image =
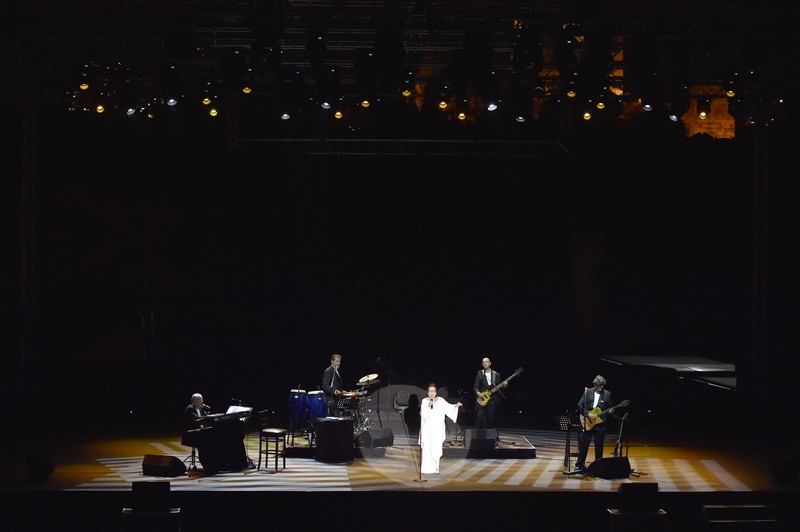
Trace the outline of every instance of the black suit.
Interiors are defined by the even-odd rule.
[[[476,415],[476,428],[481,429],[490,429],[497,428],[497,411],[499,400],[497,391],[490,396],[488,403],[484,406],[476,405],[477,412]],[[474,382],[473,389],[478,392],[484,392],[498,385],[502,380],[499,372],[491,370],[491,382],[486,378],[484,370],[482,369],[477,372]]]
[[[196,408],[194,404],[190,403],[185,409],[184,416],[184,430],[190,430],[198,428],[196,421],[200,418],[211,413],[211,408],[207,405],[203,404],[200,408]]]
[[[336,393],[337,390],[342,392],[343,388],[343,381],[338,371],[331,365],[324,371],[322,380],[321,387],[325,395],[328,411],[328,415],[340,417],[340,411],[337,407],[337,404],[339,397]]]
[[[602,421],[595,424],[589,429],[582,427],[578,439],[578,455],[576,463],[576,469],[583,469],[585,466],[585,461],[587,457],[590,444],[593,442],[595,450],[595,461],[603,458],[603,448],[605,440],[606,428],[606,421],[612,413],[607,412],[599,416]],[[596,407],[594,402],[596,393],[594,387],[590,388],[586,388],[578,404],[578,408],[580,415],[586,418],[591,411],[595,408],[599,408],[600,411],[605,411],[611,409],[613,405],[610,391],[603,389],[600,394]]]

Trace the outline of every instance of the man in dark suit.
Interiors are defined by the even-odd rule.
[[[326,368],[323,374],[321,386],[326,398],[327,407],[329,416],[340,417],[341,412],[336,405],[343,391],[343,380],[338,371],[341,363],[342,358],[340,354],[333,354],[331,357],[331,362],[330,366]]]
[[[210,414],[211,412],[211,406],[204,404],[204,398],[199,392],[192,395],[190,403],[185,409],[184,418],[184,430],[190,430],[198,428],[196,422],[200,418]]]
[[[498,385],[504,388],[508,386],[508,382],[502,382],[500,373],[491,368],[491,361],[489,357],[484,357],[481,362],[482,368],[478,371],[474,380],[473,389],[476,395],[477,408],[476,413],[476,429],[493,429],[497,428],[497,412],[499,400],[497,394],[488,394],[488,402],[486,402],[487,392]]]
[[[615,415],[610,391],[605,389],[606,379],[601,375],[597,375],[593,380],[593,388],[585,388],[578,404],[578,409],[581,419],[582,427],[578,439],[578,454],[575,471],[579,473],[585,473],[585,463],[590,445],[594,442],[595,454],[595,461],[602,459],[606,430],[606,417]]]

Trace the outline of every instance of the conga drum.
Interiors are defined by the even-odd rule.
[[[305,390],[295,389],[291,389],[289,397],[289,423],[291,428],[297,428],[303,423],[307,407],[307,395]]]
[[[322,390],[308,391],[308,408],[309,418],[313,429],[316,431],[317,421],[318,418],[323,418],[327,417],[327,404],[326,399]]]

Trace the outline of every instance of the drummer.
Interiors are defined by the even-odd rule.
[[[337,405],[339,397],[344,392],[343,387],[343,380],[338,371],[341,364],[342,358],[340,354],[334,353],[330,359],[330,366],[325,369],[323,374],[321,387],[324,392],[327,404],[328,416],[337,417],[342,417],[342,414]]]

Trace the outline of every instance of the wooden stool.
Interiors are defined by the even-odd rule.
[[[275,471],[278,472],[278,458],[281,457],[283,461],[283,469],[286,469],[285,451],[288,429],[266,427],[268,428],[261,428],[259,434],[259,456],[257,469],[260,469],[262,456],[265,456],[265,467],[268,467],[270,456],[274,454],[275,460]]]

